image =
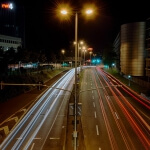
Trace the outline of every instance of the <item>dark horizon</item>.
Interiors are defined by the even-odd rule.
[[[63,48],[70,52],[71,45],[74,40],[74,17],[68,22],[61,22],[56,18],[53,17],[54,13],[52,12],[54,8],[57,3],[62,1],[47,0],[38,2],[30,1],[32,2],[24,1],[20,2],[16,0],[16,2],[23,6],[25,11],[25,34],[26,48],[32,50],[37,50],[52,51],[56,53],[60,52]],[[120,30],[121,25],[126,23],[135,22],[145,21],[150,15],[148,15],[148,4],[144,3],[136,2],[135,3],[128,0],[119,2],[112,2],[111,0],[103,1],[105,0],[99,1],[93,1],[97,5],[99,9],[99,13],[97,17],[92,20],[86,21],[79,15],[78,22],[79,20],[78,27],[79,27],[78,34],[78,40],[84,40],[89,46],[93,48],[95,52],[103,51],[107,46],[112,44]],[[80,4],[84,1],[77,0],[78,4]],[[73,5],[74,1],[70,0],[69,2]]]

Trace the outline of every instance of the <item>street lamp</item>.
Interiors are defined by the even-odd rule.
[[[77,60],[78,44],[78,13],[79,12],[75,11],[75,44],[76,42],[75,47],[75,92],[74,107],[74,130],[73,134],[74,142],[74,150],[78,149],[77,148]],[[64,10],[61,10],[61,14],[65,15],[67,14],[67,10],[66,9],[62,9]],[[87,11],[86,9],[86,14],[90,14],[94,12],[90,9],[88,9]]]
[[[84,42],[82,41],[81,40],[78,44],[78,59],[80,63],[80,72],[81,70],[81,66],[82,54],[82,46]],[[81,60],[80,57],[80,52],[81,54]],[[80,45],[81,45],[81,46],[80,47]]]
[[[84,53],[84,65],[85,63],[85,55],[86,49],[85,45],[82,49],[82,50]]]
[[[91,56],[92,52],[91,51],[89,52],[90,56],[90,67],[91,65]]]
[[[65,50],[63,48],[61,51],[63,55],[63,58],[64,56]],[[63,59],[63,67],[64,65],[64,58]]]
[[[81,42],[78,42],[77,46],[78,44],[78,48],[76,49],[78,49],[77,54],[77,62],[80,62],[80,71],[81,69],[81,64],[80,53],[80,49],[81,49],[83,48],[79,46],[82,45],[83,45],[83,41],[79,41]],[[76,45],[76,42],[74,42],[74,45]],[[82,51],[81,53],[81,59],[82,57]]]
[[[128,75],[129,84],[128,85],[130,86],[131,75]]]

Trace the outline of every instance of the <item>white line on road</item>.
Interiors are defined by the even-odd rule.
[[[98,125],[96,125],[96,130],[98,136],[99,134]]]
[[[93,91],[92,92],[93,94]]]
[[[101,150],[101,148],[98,149]]]
[[[119,118],[116,112],[115,113],[115,114],[117,118],[118,120]]]
[[[33,148],[35,144],[36,143],[33,143],[31,149],[29,150],[33,150]]]
[[[96,112],[94,112],[95,116],[96,119],[97,117]]]
[[[94,96],[92,96],[93,98],[94,100]]]
[[[93,102],[93,106],[95,107],[95,102]]]

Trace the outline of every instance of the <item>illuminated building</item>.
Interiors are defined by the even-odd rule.
[[[133,23],[124,24],[121,26],[121,30],[120,35],[121,33],[120,40],[121,38],[120,45],[121,43],[120,50],[120,63],[121,73],[126,74],[124,75],[139,76],[144,76],[145,56],[145,29],[146,25],[145,22],[135,22]]]
[[[17,50],[18,49],[16,48],[21,47],[21,38],[11,36],[1,35],[0,36],[0,45],[4,51],[6,51],[10,48],[13,47],[16,52]]]
[[[24,45],[24,23],[23,18],[24,20],[23,14],[23,10],[19,9],[22,7],[17,7],[14,3],[4,2],[0,2],[0,47],[5,51],[12,47],[16,50],[16,46],[22,46],[22,42]]]
[[[0,6],[0,34],[11,36],[17,37],[16,36],[18,35],[17,31],[18,32],[17,28],[18,28],[16,25],[16,10],[14,4],[10,3],[1,3]]]
[[[150,18],[148,18],[146,22],[146,54],[147,52],[146,59],[146,69],[145,67],[146,73],[147,78],[148,76],[148,80],[150,83]]]

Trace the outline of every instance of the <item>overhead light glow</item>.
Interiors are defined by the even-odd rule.
[[[86,10],[86,14],[92,14],[93,12],[93,10],[89,9],[91,10]]]
[[[61,14],[66,15],[67,13],[67,11],[65,10],[61,10]]]

